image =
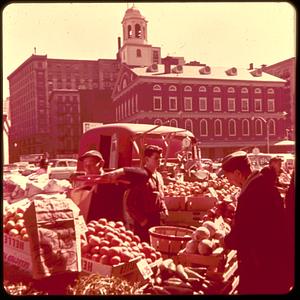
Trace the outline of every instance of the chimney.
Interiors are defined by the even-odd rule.
[[[118,51],[121,47],[121,37],[118,37]]]
[[[248,71],[249,70],[253,70],[253,63],[250,63]]]

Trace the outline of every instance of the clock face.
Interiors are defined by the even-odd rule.
[[[191,143],[191,140],[188,138],[184,138],[182,141],[182,146],[185,147],[189,147]]]

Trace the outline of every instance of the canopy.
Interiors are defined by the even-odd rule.
[[[289,140],[284,140],[274,143],[274,146],[295,146],[295,141]]]

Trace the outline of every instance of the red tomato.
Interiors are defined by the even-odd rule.
[[[96,253],[95,253],[91,255],[91,259],[97,262],[99,262],[100,258],[101,258],[100,254]]]
[[[120,256],[113,256],[112,258],[111,256],[110,263],[112,265],[117,265],[121,263],[121,259]]]
[[[111,246],[121,246],[122,244],[122,240],[116,237],[112,238],[110,242]]]
[[[90,253],[95,254],[95,253],[99,253],[100,248],[98,244],[97,246],[95,246],[91,247],[90,252]]]
[[[100,239],[99,237],[94,235],[90,235],[88,238],[88,243],[92,246],[96,246],[100,244]]]
[[[107,255],[110,248],[108,246],[104,246],[100,248],[99,253],[99,254],[103,255]]]
[[[83,254],[89,252],[91,248],[91,246],[87,243],[81,246],[81,250]]]
[[[107,255],[102,255],[99,261],[101,264],[109,265],[110,257]]]

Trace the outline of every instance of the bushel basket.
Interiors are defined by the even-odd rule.
[[[175,256],[177,255],[179,251],[185,247],[187,242],[191,239],[191,237],[193,230],[181,227],[169,226],[157,226],[149,229],[150,240],[151,246],[162,253],[163,258]]]

